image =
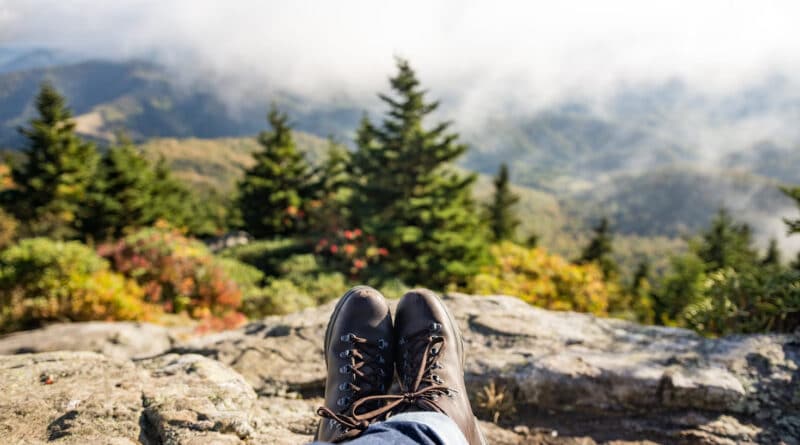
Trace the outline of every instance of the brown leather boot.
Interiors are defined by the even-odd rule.
[[[435,293],[426,289],[417,289],[406,293],[399,303],[396,311],[395,324],[396,351],[395,362],[399,378],[403,401],[397,404],[397,411],[436,411],[451,417],[462,431],[470,445],[485,445],[486,441],[471,408],[464,381],[464,354],[462,337],[458,327],[451,314]]]
[[[382,295],[372,287],[358,285],[346,293],[336,305],[327,327],[324,344],[326,366],[328,370],[325,391],[325,404],[316,411],[322,417],[314,440],[337,442],[356,437],[371,423],[382,418],[384,410],[380,409],[385,402],[380,400],[372,400],[359,404],[360,408],[358,413],[352,408],[355,402],[369,396],[385,395],[390,387],[393,376],[393,347],[394,339],[390,308]]]

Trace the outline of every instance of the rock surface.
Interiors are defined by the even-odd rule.
[[[467,347],[467,378],[476,408],[484,419],[498,423],[482,422],[492,444],[640,444],[665,443],[735,444],[739,443],[800,444],[800,337],[796,335],[734,336],[712,341],[685,330],[644,326],[581,314],[540,310],[511,297],[474,297],[456,294],[445,299],[461,325]],[[0,338],[0,353],[15,355],[0,356],[0,435],[6,443],[70,443],[221,444],[302,443],[311,439],[315,424],[314,410],[321,401],[324,372],[321,343],[333,302],[322,307],[251,323],[241,329],[180,341],[185,332],[136,323],[81,323],[61,325]]]

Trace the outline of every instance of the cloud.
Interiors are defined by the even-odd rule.
[[[741,2],[714,0],[700,2],[582,1],[543,2],[533,1],[421,1],[384,2],[341,0],[334,2],[298,1],[130,0],[71,0],[0,0],[0,40],[13,44],[50,46],[106,57],[156,59],[190,82],[225,84],[231,95],[250,95],[278,88],[305,96],[328,100],[345,98],[365,103],[374,99],[374,92],[385,88],[385,78],[392,70],[392,55],[408,56],[434,94],[456,97],[460,107],[473,109],[486,102],[527,108],[573,96],[599,97],[610,93],[617,86],[680,78],[705,90],[726,91],[775,71],[789,72],[800,67],[800,30],[793,20],[800,15],[800,2]]]

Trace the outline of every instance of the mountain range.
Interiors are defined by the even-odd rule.
[[[537,233],[552,244],[558,244],[555,233],[569,234],[570,253],[599,216],[608,216],[621,236],[681,238],[705,226],[719,207],[728,207],[741,219],[752,224],[760,243],[771,237],[781,238],[788,250],[800,249],[800,241],[784,240],[781,217],[796,211],[777,189],[781,184],[800,184],[800,116],[800,95],[792,94],[791,81],[775,75],[760,83],[725,93],[703,93],[677,80],[658,85],[623,87],[605,99],[577,99],[490,115],[454,125],[470,148],[460,166],[487,175],[493,174],[501,162],[508,162],[525,204],[523,229]],[[42,81],[50,80],[68,99],[82,134],[105,145],[121,130],[148,149],[167,155],[186,178],[230,186],[255,145],[251,137],[265,128],[265,112],[272,101],[288,112],[304,146],[323,151],[328,136],[348,146],[366,106],[349,101],[321,102],[292,92],[250,97],[246,103],[232,103],[224,98],[224,85],[188,85],[170,69],[145,61],[96,60],[48,49],[0,47],[0,148],[19,150],[24,142],[15,130],[33,116],[33,99]],[[440,116],[459,116],[459,99],[444,97]],[[484,180],[476,193],[485,196],[491,186]]]

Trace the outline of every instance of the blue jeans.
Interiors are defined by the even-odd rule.
[[[468,445],[464,435],[456,424],[446,415],[436,412],[410,412],[393,416],[389,420],[372,424],[358,437],[345,443],[355,445],[387,445],[391,444],[404,445]],[[321,441],[310,445],[324,445]]]

